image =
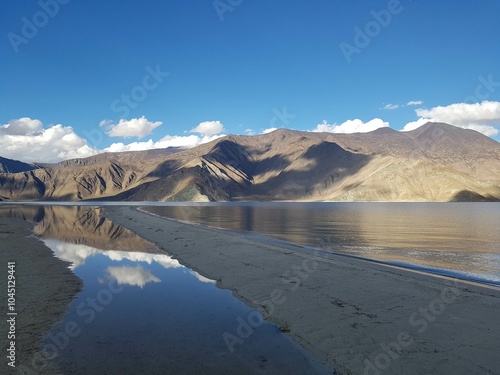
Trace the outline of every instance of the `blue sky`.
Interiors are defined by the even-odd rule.
[[[389,126],[397,130],[416,127],[428,119],[444,121],[481,131],[497,140],[500,121],[500,21],[500,2],[495,0],[434,2],[419,0],[383,1],[319,0],[315,1],[255,0],[127,1],[28,0],[4,2],[0,25],[0,100],[0,144],[4,150],[0,155],[34,161],[36,157],[51,161],[106,150],[125,150],[132,141],[139,149],[177,143],[191,145],[210,139],[220,133],[258,134],[267,129],[278,127],[339,132],[366,131],[379,126]],[[37,144],[55,148],[50,155],[32,153]]]

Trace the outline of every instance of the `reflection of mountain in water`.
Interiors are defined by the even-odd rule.
[[[457,203],[436,204],[409,203],[244,203],[232,204],[209,205],[149,206],[143,210],[160,216],[239,231],[247,231],[314,248],[373,259],[378,261],[401,264],[406,267],[425,267],[428,272],[457,272],[458,276],[500,281],[500,238],[498,228],[500,220],[500,211],[497,204]]]
[[[143,239],[131,231],[106,219],[100,215],[103,211],[99,208],[84,206],[8,206],[0,208],[0,216],[15,218],[38,223],[34,229],[35,234],[44,239],[53,239],[68,243],[85,245],[103,250],[117,250],[133,252],[154,253],[164,253],[150,242]]]
[[[0,217],[14,218],[37,223],[34,229],[35,234],[41,237],[46,246],[52,250],[57,257],[71,263],[70,267],[73,271],[78,267],[84,265],[87,259],[99,255],[107,257],[111,261],[116,262],[117,266],[107,267],[107,276],[121,285],[129,285],[142,287],[148,283],[152,282],[156,283],[161,281],[148,270],[139,265],[133,267],[120,264],[124,261],[135,262],[150,265],[156,262],[166,269],[183,267],[180,263],[158,248],[152,243],[141,238],[133,232],[102,217],[100,208],[81,206],[6,206],[0,208]],[[215,282],[200,275],[194,271],[188,271],[201,282]]]

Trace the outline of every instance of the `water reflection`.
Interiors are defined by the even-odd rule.
[[[150,265],[156,262],[166,269],[183,267],[179,262],[163,252],[152,243],[138,236],[133,232],[104,218],[100,207],[82,206],[23,206],[0,206],[0,217],[14,218],[37,223],[34,229],[34,233],[39,236],[58,258],[70,263],[70,268],[74,271],[85,263],[87,259],[100,255],[119,263],[125,260]],[[141,266],[134,267],[109,267],[107,275],[124,284],[133,285],[143,287],[148,282],[161,282],[149,270]],[[215,283],[215,281],[205,278],[194,270],[185,269],[192,275],[201,282]]]
[[[230,291],[218,289],[215,282],[184,266],[149,242],[122,227],[102,218],[100,209],[87,206],[18,206],[14,207],[0,206],[0,216],[23,219],[36,223],[35,232],[57,257],[68,262],[70,267],[84,282],[83,290],[76,296],[62,320],[45,338],[45,345],[53,344],[53,337],[59,337],[68,323],[78,327],[79,334],[68,341],[66,346],[54,360],[61,373],[130,374],[191,374],[195,373],[214,374],[300,374],[307,373],[328,374],[330,370],[310,359],[305,351],[280,332],[277,325],[265,322],[255,329],[250,337],[231,354],[222,334],[237,329],[238,318],[260,313],[235,298]]]
[[[157,283],[161,281],[160,279],[156,277],[149,271],[140,266],[133,267],[125,266],[119,267],[107,267],[106,271],[110,278],[116,281],[120,285],[126,285],[137,286],[143,288],[147,283],[152,282]]]
[[[448,203],[444,204],[406,203],[231,203],[227,204],[207,204],[171,206],[148,206],[143,209],[158,215],[234,230],[255,232],[298,244],[388,262],[426,267],[438,271],[456,273],[462,277],[477,278],[500,282],[500,230],[500,206],[495,203]]]
[[[99,207],[79,206],[35,206],[22,205],[18,206],[0,206],[0,216],[5,217],[16,218],[37,223],[34,229],[35,234],[44,239],[56,239],[62,242],[73,244],[80,244],[103,250],[119,250],[132,252],[137,251],[145,253],[162,253],[155,245],[141,238],[131,231],[118,225],[102,217],[102,211]]]

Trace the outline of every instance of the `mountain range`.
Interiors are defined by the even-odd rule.
[[[7,201],[57,200],[68,201],[94,200],[125,201],[266,201],[275,200],[326,201],[500,201],[500,143],[475,131],[440,123],[428,123],[412,131],[402,132],[383,127],[369,133],[340,134],[304,132],[284,129],[256,136],[229,135],[190,149],[173,148],[117,153],[105,153],[86,158],[69,160],[53,164],[29,164],[0,157],[0,200]]]

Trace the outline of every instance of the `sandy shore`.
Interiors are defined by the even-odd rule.
[[[0,304],[5,315],[7,308],[7,262],[16,262],[15,274],[16,280],[16,346],[16,369],[7,366],[6,349],[2,351],[2,367],[0,373],[31,374],[51,374],[57,371],[50,361],[35,362],[39,365],[33,368],[32,362],[33,358],[40,358],[37,354],[43,349],[40,341],[43,335],[60,319],[70,303],[82,286],[81,282],[68,267],[68,264],[56,258],[50,249],[44,246],[42,242],[31,236],[33,224],[20,220],[0,218],[0,249],[1,257]],[[3,348],[7,348],[8,339],[7,335],[9,327],[5,320],[0,326],[0,335]]]
[[[105,216],[153,242],[187,266],[209,278],[217,280],[220,287],[232,290],[236,296],[262,309],[268,319],[279,323],[287,332],[315,355],[341,374],[500,374],[500,325],[498,321],[500,310],[500,290],[435,277],[340,256],[325,259],[300,251],[294,246],[279,245],[241,237],[229,232],[182,223],[146,214],[129,207],[105,207]],[[235,329],[228,343],[236,351],[245,341],[235,321]]]

